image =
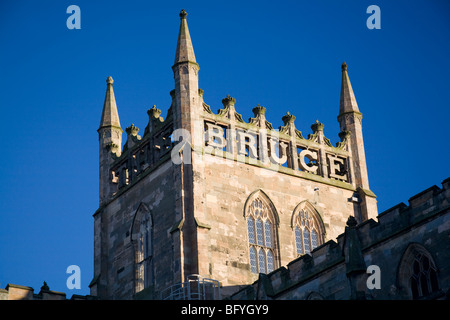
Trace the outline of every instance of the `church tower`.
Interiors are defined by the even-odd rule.
[[[343,74],[340,112],[338,119],[341,125],[340,140],[334,146],[324,133],[325,125],[317,121],[311,125],[312,133],[304,134],[295,125],[295,116],[287,111],[278,129],[265,117],[266,107],[260,105],[252,106],[253,116],[246,122],[238,112],[238,99],[228,95],[222,99],[222,107],[215,112],[204,100],[204,91],[199,88],[199,69],[187,23],[187,14],[183,9],[180,13],[180,25],[173,67],[174,87],[170,92],[172,100],[164,119],[156,105],[147,110],[148,122],[141,137],[135,124],[126,127],[127,141],[122,145],[122,133],[112,86],[112,78],[107,79],[107,92],[99,129],[100,145],[100,206],[94,214],[94,278],[90,284],[91,294],[106,299],[174,299],[197,293],[212,298],[225,298],[242,287],[304,255],[315,255],[321,245],[343,233],[349,216],[361,222],[377,215],[375,195],[369,189],[359,112],[346,70]],[[190,289],[193,282],[209,285],[210,291],[193,293]]]

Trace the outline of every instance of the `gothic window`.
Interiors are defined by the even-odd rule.
[[[260,274],[261,273],[266,273],[266,261],[265,252],[263,248],[260,248],[258,251],[258,260],[259,264],[258,265]]]
[[[142,204],[137,211],[133,224],[132,233],[132,241],[134,242],[135,256],[135,286],[136,292],[141,291],[151,285],[153,280],[152,263],[153,249],[152,242],[153,244],[152,233],[152,222],[150,214]]]
[[[306,299],[309,300],[324,300],[324,298],[319,293],[312,291],[314,292],[312,292],[308,295]]]
[[[294,233],[296,251],[297,255],[301,255],[309,253],[317,247],[322,244],[324,236],[324,230],[320,218],[313,207],[307,202],[302,202],[294,211],[292,222]]]
[[[275,228],[275,215],[271,206],[268,200],[264,199],[262,194],[259,196],[254,198],[254,200],[250,201],[246,210],[247,214],[248,235],[249,243],[250,265],[250,269],[252,273],[270,273],[277,267],[275,256],[276,245]]]
[[[318,245],[318,240],[316,231],[313,229],[311,232],[311,244],[312,248],[316,248]]]
[[[248,217],[247,221],[248,225],[248,229],[249,241],[250,244],[256,244],[255,237],[255,230],[254,221],[252,217]]]
[[[431,264],[430,259],[426,256],[422,254],[418,254],[415,258],[412,266],[412,270],[410,280],[411,284],[411,292],[414,299],[427,296],[431,293],[439,290],[437,279],[437,274],[435,266]]]
[[[303,242],[305,253],[310,253],[311,249],[310,242],[310,235],[309,230],[308,228],[304,228],[303,231]]]
[[[295,236],[296,246],[297,254],[303,254],[304,251],[303,250],[302,236],[301,229],[298,227],[296,227],[295,230]]]
[[[439,291],[438,275],[438,271],[431,256],[427,250],[418,244],[413,244],[409,246],[404,255],[399,270],[400,282],[409,295],[413,299],[417,299],[426,298],[432,294]]]
[[[274,270],[274,260],[273,255],[271,250],[267,251],[267,265],[268,270]]]
[[[265,239],[265,243],[267,247],[271,248],[272,246],[272,237],[271,224],[267,219],[264,224]]]
[[[257,245],[262,246],[264,246],[263,229],[263,224],[260,218],[257,218],[256,221],[257,239]]]
[[[251,246],[250,249],[250,258],[251,272],[253,273],[257,273],[257,264],[256,255],[256,251],[255,247]]]

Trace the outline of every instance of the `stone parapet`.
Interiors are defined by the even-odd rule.
[[[445,257],[448,250],[443,242],[450,229],[448,214],[450,210],[450,187],[449,178],[442,182],[442,188],[435,186],[429,188],[415,195],[409,199],[409,207],[402,202],[378,215],[378,222],[370,219],[353,227],[356,232],[352,237],[358,242],[359,252],[346,251],[346,244],[350,235],[349,231],[352,227],[347,227],[345,232],[338,236],[336,241],[331,240],[318,247],[309,254],[305,254],[268,274],[260,274],[258,280],[234,293],[228,298],[233,300],[266,298],[267,299],[307,299],[312,292],[318,295],[323,299],[350,299],[352,290],[351,283],[345,276],[346,272],[349,279],[349,259],[346,254],[360,255],[362,265],[377,262],[391,266],[388,277],[384,272],[385,282],[392,278],[392,285],[382,292],[366,293],[366,297],[377,298],[394,298],[398,284],[396,266],[392,265],[393,261],[399,262],[404,249],[411,243],[417,243],[416,239],[420,239],[426,244],[434,244],[431,248],[440,250],[433,255],[440,259],[439,264],[441,275],[441,290],[434,294],[433,297],[442,297],[448,289],[449,270],[448,261]],[[393,252],[397,252],[397,256],[392,256]],[[398,295],[397,299],[403,298]]]

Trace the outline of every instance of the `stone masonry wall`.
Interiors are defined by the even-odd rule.
[[[254,282],[259,276],[250,272],[248,233],[246,220],[244,216],[244,207],[248,198],[254,191],[261,190],[268,196],[273,203],[278,213],[280,222],[277,228],[280,258],[279,266],[285,265],[297,258],[294,233],[291,223],[292,215],[296,206],[302,201],[307,200],[317,209],[323,221],[326,231],[325,241],[335,238],[343,232],[348,216],[354,215],[354,204],[349,200],[354,195],[354,191],[312,181],[250,165],[240,163],[210,155],[202,155],[197,154],[194,158],[194,179],[195,217],[201,223],[209,226],[205,229],[199,250],[199,268],[202,275],[221,281],[224,287],[237,286]]]
[[[426,297],[428,299],[448,299],[450,290],[450,177],[442,182],[443,189],[434,186],[410,198],[408,207],[402,203],[380,214],[377,222],[371,219],[356,226],[357,240],[360,244],[360,252],[365,266],[375,265],[380,268],[381,284],[379,289],[365,288],[365,298],[389,300],[396,299],[412,299],[409,274],[413,264],[408,259],[409,248],[416,247],[430,255],[437,269],[439,289]],[[253,299],[257,298],[274,299],[350,299],[352,287],[348,277],[349,272],[344,250],[347,235],[347,231],[338,236],[336,241],[330,241],[312,251],[310,255],[304,255],[267,275],[260,275],[257,281],[234,294],[231,299]],[[365,282],[369,275],[362,270],[359,276]],[[401,267],[406,263],[406,269]]]
[[[149,290],[157,292],[172,284],[174,280],[179,273],[180,265],[174,262],[174,251],[179,245],[175,236],[170,232],[176,222],[175,211],[175,191],[173,181],[174,171],[170,160],[162,164],[155,170],[134,184],[129,189],[125,190],[101,211],[95,214],[96,221],[101,216],[105,231],[102,235],[107,237],[103,239],[108,252],[103,252],[99,258],[101,250],[97,250],[95,258],[102,261],[100,282],[107,286],[108,290],[104,292],[99,292],[100,298],[113,299],[132,299],[135,293],[135,266],[134,249],[131,239],[131,229],[134,217],[139,206],[142,202],[149,208],[153,223],[153,246],[155,286]],[[100,246],[100,239],[96,239],[96,246]],[[100,234],[100,230],[96,230],[96,237]],[[96,224],[96,228],[100,228],[100,223]]]

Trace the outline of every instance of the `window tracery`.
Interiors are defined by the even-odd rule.
[[[399,269],[399,280],[401,285],[406,291],[412,299],[419,299],[426,298],[434,293],[439,291],[438,269],[437,268],[430,253],[421,245],[414,243],[407,248],[401,261]]]
[[[248,235],[250,258],[250,269],[252,273],[270,273],[276,268],[275,249],[275,230],[274,225],[275,223],[274,214],[268,204],[261,197],[257,197],[251,201],[247,209],[247,219]]]
[[[322,244],[323,235],[323,231],[316,213],[311,209],[305,205],[298,209],[299,210],[294,211],[293,220],[294,235],[297,255],[301,255],[309,253],[317,247]]]
[[[151,285],[153,280],[152,262],[153,252],[153,238],[152,234],[153,232],[152,228],[153,226],[151,216],[149,212],[142,204],[137,211],[132,230],[132,240],[134,244],[135,256],[135,288],[136,292],[141,291]]]

